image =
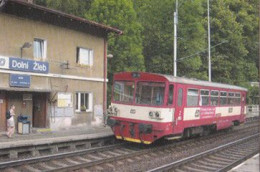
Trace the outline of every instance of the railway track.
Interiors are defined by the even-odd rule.
[[[227,134],[224,132],[220,132],[210,136],[187,140],[179,142],[168,142],[165,144],[156,144],[149,146],[139,145],[127,143],[113,145],[109,146],[94,148],[83,150],[57,154],[26,159],[21,160],[4,162],[0,163],[0,171],[65,171],[69,171],[81,169],[89,169],[89,171],[99,170],[100,171],[122,171],[119,169],[126,162],[129,164],[139,162],[137,161],[142,161],[143,157],[150,158],[154,158],[159,157],[163,155],[172,154],[176,152],[180,152],[191,148],[200,145],[209,145],[219,140],[223,140],[227,137],[231,140],[236,140],[240,137],[244,137],[251,133],[252,128],[256,128],[256,125],[250,123],[250,125],[241,129],[232,131]]]
[[[258,133],[251,136],[235,141],[229,143],[200,153],[168,164],[149,170],[149,172],[167,171],[180,172],[192,171],[195,172],[222,172],[227,171],[236,166],[245,160],[253,156],[254,155],[259,153],[259,133]]]

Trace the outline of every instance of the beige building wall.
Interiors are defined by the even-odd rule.
[[[39,61],[43,61],[43,59],[37,59],[33,57],[33,42],[35,38],[38,38],[47,41],[47,57],[44,61],[49,62],[49,74],[40,76],[32,74],[31,77],[31,85],[29,89],[22,89],[9,87],[9,76],[8,71],[4,73],[0,72],[0,90],[8,90],[13,99],[9,101],[9,105],[12,103],[18,104],[17,113],[25,113],[32,117],[32,102],[28,102],[26,109],[22,106],[22,94],[27,92],[31,93],[36,92],[39,90],[46,90],[47,99],[46,101],[47,107],[46,122],[47,126],[54,130],[58,130],[74,126],[90,125],[95,118],[94,113],[97,108],[99,111],[103,104],[103,87],[104,47],[104,40],[105,38],[73,30],[44,23],[39,21],[35,21],[6,14],[0,13],[0,23],[1,27],[0,34],[0,56],[13,57],[20,57],[20,47],[26,42],[32,43],[32,47],[23,49],[23,58]],[[55,108],[57,108],[57,94],[58,92],[72,93],[73,111],[73,115],[63,116],[55,113]],[[91,112],[75,112],[76,92],[88,92],[93,94],[93,107]],[[83,66],[76,63],[77,47],[92,49],[94,53],[93,66]],[[64,69],[61,64],[68,61],[69,63],[69,69]],[[64,78],[58,77],[59,75],[66,76],[78,76],[75,78],[66,79]],[[55,77],[46,76],[50,74],[53,76],[58,75]],[[15,92],[19,95],[14,98]],[[89,80],[85,78],[90,78]]]
[[[94,77],[103,78],[104,47],[104,38],[91,35],[85,33],[72,30],[36,21],[31,20],[5,14],[0,13],[0,18],[1,27],[0,42],[0,55],[7,56],[20,57],[20,47],[26,42],[34,43],[34,38],[39,38],[47,41],[47,59],[44,61],[48,61],[50,66],[50,73],[58,73],[74,75],[88,77]],[[93,49],[94,55],[93,66],[82,66],[76,63],[76,51],[77,47]],[[39,60],[41,59],[33,58],[33,45],[31,48],[27,48],[23,49],[23,58],[28,59]],[[65,62],[69,60],[69,67],[72,69],[65,70],[60,67],[61,63]]]

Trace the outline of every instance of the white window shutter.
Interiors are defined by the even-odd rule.
[[[93,109],[93,93],[89,93],[89,111],[92,111]]]
[[[93,50],[90,50],[90,51],[89,55],[90,53],[89,57],[90,61],[89,65],[92,66],[93,66],[93,57],[94,59],[93,54]]]

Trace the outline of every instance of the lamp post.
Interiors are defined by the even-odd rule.
[[[178,16],[178,0],[176,0],[176,5],[175,3],[176,9],[176,11],[174,13],[174,54],[173,52],[174,56],[174,60],[173,58],[174,66],[173,64],[174,72],[174,77],[178,76],[177,75],[177,32]]]
[[[210,13],[209,4],[209,0],[207,0],[207,4],[208,14],[208,72],[209,82],[211,82],[211,56],[210,45],[211,47],[210,42],[210,20],[209,11]]]
[[[26,41],[20,49],[20,53],[21,57],[20,55],[21,59],[23,56],[23,49],[25,48],[29,48],[33,45],[31,43],[27,42]]]

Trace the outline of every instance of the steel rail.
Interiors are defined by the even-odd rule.
[[[0,162],[0,169],[2,169],[8,167],[12,167],[21,165],[26,164],[24,163],[30,164],[42,161],[46,161],[54,159],[69,157],[77,155],[82,155],[88,153],[90,153],[98,151],[114,149],[114,148],[119,147],[123,145],[125,145],[128,143],[121,143],[113,145],[99,147],[95,148],[91,148],[87,149],[74,151],[70,152],[61,153],[50,155],[43,156],[30,158],[18,160],[4,162]]]
[[[83,168],[87,168],[101,164],[102,164],[119,160],[129,158],[127,157],[132,157],[144,154],[145,153],[150,153],[148,152],[152,149],[154,149],[154,147],[150,148],[148,148],[144,150],[137,150],[136,152],[132,152],[127,154],[119,155],[114,157],[106,158],[98,160],[96,160],[89,162],[84,162],[79,164],[75,164],[66,166],[53,169],[49,170],[47,170],[48,172],[63,171],[70,171],[77,170]],[[165,146],[161,146],[163,147],[156,148],[157,150],[164,149],[168,146],[170,147],[173,145],[167,145]],[[175,146],[182,145],[185,143],[176,143]],[[190,140],[186,140],[188,141],[188,143],[185,144],[189,144],[189,142]],[[236,142],[232,143],[235,144],[235,143]],[[257,133],[256,135],[258,135]],[[230,142],[229,144],[231,144]],[[223,145],[222,147],[224,147]]]
[[[168,147],[177,147],[180,145],[190,144],[190,140],[186,140],[185,142],[176,142],[173,144],[168,144],[163,146],[157,147],[149,147],[145,149],[138,149],[138,147],[134,147],[135,149],[131,148],[131,152],[127,152],[123,154],[119,154],[119,155],[107,158],[104,158],[96,160],[95,159],[90,162],[82,162],[82,164],[73,164],[55,168],[56,169],[47,169],[47,171],[63,171],[74,170],[86,167],[89,167],[108,162],[112,162],[118,160],[124,159],[125,158],[132,157],[144,154],[145,153],[149,153],[150,149],[157,150],[165,149]],[[116,149],[118,145],[118,147],[125,145],[129,145],[131,144],[124,142],[126,143],[107,146],[95,148],[92,148],[85,150],[76,151],[51,155],[44,156],[26,159],[21,160],[11,161],[0,163],[0,169],[3,169],[9,167],[13,167],[20,166],[26,164],[32,164],[40,162],[44,162],[61,159],[65,159],[65,158],[77,156],[84,155],[87,153],[99,152],[104,151]],[[251,124],[252,125],[242,129],[242,130],[246,130],[247,129],[256,126]],[[215,135],[210,135],[212,136],[207,138],[212,138],[217,136]],[[234,133],[237,132],[235,129]],[[218,134],[222,135],[221,133]]]
[[[148,172],[154,172],[165,171],[169,170],[175,166],[180,166],[178,165],[184,164],[188,162],[203,156],[205,156],[212,153],[216,152],[220,150],[231,146],[242,142],[256,137],[260,135],[259,133],[253,135],[234,141],[224,145],[222,145],[212,149],[199,153],[186,158],[181,159],[177,161],[164,165],[160,167],[155,168],[147,171]]]

